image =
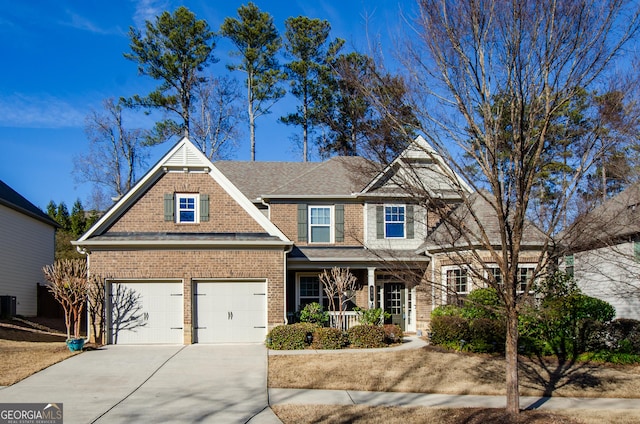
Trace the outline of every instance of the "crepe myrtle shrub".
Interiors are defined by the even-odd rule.
[[[361,324],[368,325],[382,325],[385,319],[388,319],[392,316],[381,308],[375,308],[365,309],[358,307],[354,307],[353,309],[357,314],[358,320]]]
[[[348,345],[348,338],[345,332],[340,329],[329,327],[317,327],[313,334],[313,340],[311,347],[315,349],[341,349]]]
[[[304,306],[299,312],[299,321],[301,322],[312,323],[320,325],[325,325],[329,320],[329,313],[323,310],[323,306],[316,302],[312,302]]]
[[[267,336],[267,347],[276,350],[297,350],[304,349],[311,343],[314,331],[319,327],[315,324],[311,323],[294,323],[296,324],[278,326],[272,329]]]
[[[383,327],[385,335],[385,342],[388,344],[392,344],[401,343],[403,339],[404,335],[402,329],[396,324],[385,324]]]
[[[386,346],[385,337],[385,332],[383,327],[378,325],[363,324],[351,327],[348,331],[348,339],[351,346],[357,348],[378,348]]]

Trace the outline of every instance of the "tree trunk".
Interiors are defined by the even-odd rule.
[[[250,127],[251,161],[255,161],[255,116],[253,108],[252,87],[252,76],[249,72],[247,79],[247,93],[248,105],[249,125]]]
[[[519,404],[519,391],[518,368],[518,321],[517,312],[513,304],[506,307],[506,337],[505,370],[507,398],[506,411],[512,415],[518,414],[520,409]]]

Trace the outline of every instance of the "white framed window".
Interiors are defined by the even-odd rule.
[[[176,201],[175,209],[176,211],[176,223],[199,223],[199,195],[191,193],[187,194],[183,193],[176,193],[175,197]]]
[[[406,238],[406,210],[404,205],[384,205],[384,224],[385,238]]]
[[[497,266],[491,266],[487,269],[488,273],[487,278],[492,279],[489,277],[493,277],[493,279],[497,284],[500,287],[504,286],[503,285],[503,281],[501,269]]]
[[[309,206],[308,210],[309,218],[309,243],[334,243],[333,218],[333,206]]]
[[[522,294],[526,289],[530,281],[534,278],[534,274],[535,268],[532,266],[518,266],[518,280],[517,291]]]
[[[457,294],[468,294],[470,289],[469,285],[469,280],[467,270],[459,267],[449,268],[444,270],[446,283],[448,288],[453,291]]]

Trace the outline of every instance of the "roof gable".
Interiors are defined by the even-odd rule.
[[[391,195],[406,192],[403,186],[415,187],[428,192],[430,196],[444,198],[458,198],[460,189],[469,194],[474,190],[454,171],[447,165],[442,157],[422,136],[418,136],[394,161],[383,170],[362,190],[362,194],[379,195]]]
[[[157,164],[98,221],[75,243],[80,245],[91,237],[100,235],[137,201],[143,193],[157,181],[165,173],[174,171],[193,172],[203,172],[207,174],[238,204],[254,219],[265,232],[285,243],[290,243],[286,236],[254,206],[252,202],[234,185],[229,180],[223,173],[218,170],[192,142],[185,137],[174,146]]]

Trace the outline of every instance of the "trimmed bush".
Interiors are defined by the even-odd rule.
[[[358,315],[358,321],[362,324],[379,325],[383,323],[385,319],[388,319],[392,316],[381,308],[376,308],[364,309],[357,307],[352,308]]]
[[[494,288],[479,288],[471,291],[465,299],[463,307],[461,311],[461,316],[470,320],[475,319],[499,319],[504,308],[501,304],[501,301],[498,294]]]
[[[496,352],[504,351],[506,335],[506,329],[503,321],[499,321],[494,319],[482,318],[479,318],[469,321],[469,328],[470,342],[468,345],[468,349],[473,352],[481,353]]]
[[[276,350],[294,350],[305,349],[308,344],[307,335],[312,335],[318,326],[310,323],[297,323],[295,324],[278,326],[272,329],[267,336],[267,347]]]
[[[431,342],[434,344],[450,347],[454,342],[454,345],[459,345],[461,340],[470,341],[471,335],[468,321],[462,317],[456,316],[432,316],[431,325]]]
[[[386,346],[385,339],[385,330],[380,326],[366,324],[368,325],[359,325],[352,327],[348,330],[348,340],[353,347],[360,348],[377,348]]]
[[[392,344],[401,343],[403,339],[404,335],[402,329],[398,325],[394,324],[385,324],[383,327],[385,334],[385,342],[388,344]]]
[[[315,349],[342,349],[348,344],[348,340],[344,332],[340,329],[329,327],[320,327],[315,329],[313,336],[313,340],[311,347]]]
[[[316,324],[323,325],[329,321],[329,314],[327,311],[323,311],[323,306],[316,302],[312,302],[312,303],[305,305],[303,309],[299,313],[299,318],[300,322],[314,323]]]
[[[431,317],[448,316],[455,316],[460,317],[462,313],[462,308],[456,305],[447,304],[449,305],[441,305],[435,308],[431,313]]]

